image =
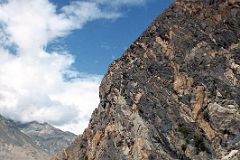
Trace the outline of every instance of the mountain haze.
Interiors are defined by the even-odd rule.
[[[41,123],[35,121],[28,123],[16,123],[16,125],[21,132],[22,132],[31,138],[34,143],[47,152],[52,155],[62,150],[72,143],[76,137],[77,136],[72,133],[68,132],[64,132],[52,126],[47,123]]]
[[[32,142],[31,138],[30,138],[24,134],[19,130],[18,129],[12,121],[8,120],[2,116],[0,114],[0,159],[3,160],[46,160],[50,158],[50,155]]]

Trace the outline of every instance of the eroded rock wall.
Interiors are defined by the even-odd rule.
[[[88,127],[82,135],[68,148],[64,152],[57,155],[53,159],[82,160],[127,160],[194,159],[200,159],[204,160],[211,159],[240,159],[240,50],[240,2],[236,0],[178,0],[153,22],[150,26],[130,47],[123,56],[111,64],[108,71],[101,84],[100,91],[101,102],[93,114]]]

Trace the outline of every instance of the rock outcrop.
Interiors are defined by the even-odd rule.
[[[31,138],[34,143],[41,148],[47,152],[51,155],[52,155],[62,150],[68,146],[75,140],[76,137],[77,136],[72,133],[63,131],[54,127],[47,123],[41,123],[34,121],[33,122],[27,123],[19,123],[21,122],[16,123],[17,128],[22,132]]]
[[[50,155],[39,147],[34,144],[31,139],[20,131],[19,131],[15,125],[12,121],[6,119],[0,115],[0,159],[3,160],[45,160],[50,159]]]
[[[53,159],[58,160],[151,160],[195,159],[197,160],[220,159],[224,160],[229,159],[236,160],[240,159],[240,0],[178,0],[153,22],[150,26],[130,47],[123,56],[112,63],[100,86],[100,97],[101,101],[98,107],[93,113],[88,127],[82,135],[62,153],[57,154]]]

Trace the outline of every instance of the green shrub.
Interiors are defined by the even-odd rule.
[[[206,110],[203,114],[204,121],[205,119],[208,123],[210,120],[210,116],[208,112]]]
[[[197,151],[198,153],[202,151],[206,151],[206,149],[203,139],[203,137],[198,135],[194,135],[194,144],[197,149]]]
[[[191,132],[191,130],[185,126],[183,125],[182,124],[179,128],[179,131],[183,134],[184,138],[187,138],[188,136]]]

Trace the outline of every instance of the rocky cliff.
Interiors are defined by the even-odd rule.
[[[57,155],[52,159],[59,160],[147,160],[198,159],[206,160],[211,159],[229,159],[236,160],[240,159],[240,31],[240,0],[177,0],[174,4],[156,19],[150,26],[130,47],[123,56],[112,63],[100,86],[100,97],[101,101],[98,107],[93,113],[88,127],[82,135],[78,137],[76,141],[63,152]]]
[[[6,119],[0,115],[0,159],[3,160],[45,160],[50,159],[50,156],[43,150],[32,142],[32,141],[29,137],[24,134],[19,130],[17,128],[13,122],[9,120]]]
[[[62,150],[72,143],[76,137],[73,133],[61,131],[61,130],[54,127],[47,123],[41,123],[34,121],[33,122],[27,123],[19,123],[21,122],[16,123],[17,128],[22,132],[31,138],[34,143],[41,148],[47,152],[51,155],[58,152]]]

